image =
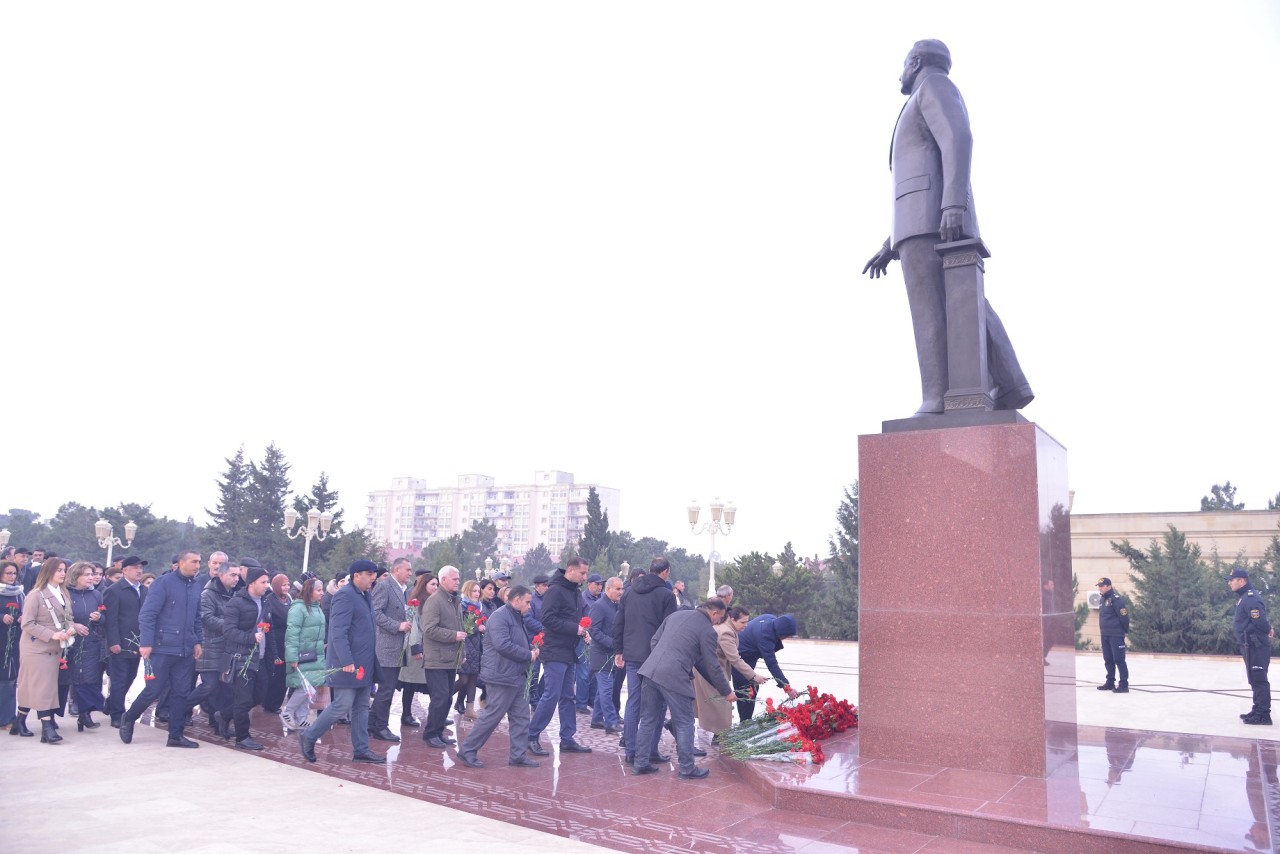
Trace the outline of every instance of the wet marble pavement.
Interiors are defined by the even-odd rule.
[[[542,737],[552,754],[536,769],[508,767],[505,729],[501,727],[479,753],[487,767],[475,770],[457,764],[455,751],[429,748],[416,729],[405,729],[403,744],[371,743],[390,760],[385,767],[352,763],[348,729],[337,726],[317,744],[318,764],[308,764],[299,755],[296,734],[286,734],[278,718],[255,709],[252,732],[267,748],[260,756],[304,770],[387,790],[448,807],[622,851],[792,852],[961,851],[1057,850],[1128,851],[1178,849],[1272,852],[1280,838],[1280,746],[1273,741],[1163,733],[1085,726],[1063,729],[1055,738],[1066,759],[1047,780],[860,758],[855,733],[826,742],[828,761],[819,768],[721,759],[700,733],[711,775],[697,782],[678,779],[674,765],[639,779],[623,766],[617,737],[587,728],[587,716],[579,716],[578,738],[594,753],[559,755],[556,723]],[[187,732],[200,740],[231,747],[199,722]],[[455,715],[454,735],[464,735],[471,724]],[[663,736],[663,752],[675,752],[669,734]]]

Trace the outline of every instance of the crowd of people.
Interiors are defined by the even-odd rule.
[[[383,763],[370,741],[397,742],[416,729],[429,747],[454,750],[462,767],[484,767],[479,752],[505,718],[509,727],[509,765],[531,767],[550,752],[542,737],[556,718],[560,753],[591,753],[577,737],[580,714],[591,727],[619,737],[618,746],[638,776],[671,759],[658,750],[663,728],[673,733],[682,778],[706,776],[695,760],[707,752],[695,742],[695,720],[714,737],[731,726],[734,703],[742,720],[754,715],[754,688],[769,678],[754,672],[760,658],[781,687],[792,692],[775,654],[797,630],[794,616],[757,615],[735,605],[729,586],[699,605],[687,597],[661,556],[626,579],[593,574],[585,560],[573,557],[551,575],[536,575],[526,587],[505,573],[463,583],[457,567],[415,571],[404,557],[385,568],[360,559],[327,584],[306,572],[296,582],[247,556],[234,562],[218,550],[205,563],[195,550],[175,555],[168,570],[154,576],[137,556],[121,556],[108,567],[18,547],[0,558],[0,722],[13,736],[35,736],[28,722],[33,709],[43,743],[60,744],[59,720],[74,717],[78,731],[99,729],[103,714],[125,744],[131,744],[136,723],[149,708],[168,731],[167,746],[190,749],[200,744],[184,734],[199,712],[213,731],[244,751],[264,750],[251,729],[251,711],[258,706],[297,734],[301,756],[314,763],[316,741],[338,723],[349,728],[353,762]],[[453,737],[451,712],[472,723],[461,744]],[[400,735],[390,728],[395,692],[400,691]],[[423,721],[414,717],[414,694],[422,695]],[[140,671],[144,687],[125,704]]]

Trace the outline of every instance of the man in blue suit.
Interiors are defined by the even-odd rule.
[[[349,583],[338,591],[332,599],[329,638],[326,654],[326,668],[339,670],[328,677],[327,684],[332,690],[332,701],[310,727],[299,731],[300,752],[308,762],[316,763],[315,744],[339,719],[349,718],[354,761],[378,764],[386,762],[385,756],[370,751],[368,725],[371,688],[379,679],[376,649],[376,630],[371,602],[368,593],[377,575],[377,564],[367,560],[357,560],[349,566]]]

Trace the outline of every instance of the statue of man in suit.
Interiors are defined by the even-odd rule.
[[[948,75],[951,64],[949,49],[939,40],[918,41],[907,54],[901,79],[902,93],[908,96],[894,131],[890,159],[895,191],[892,235],[862,269],[874,279],[884,274],[891,260],[901,260],[913,324],[922,383],[922,402],[916,417],[942,413],[948,385],[947,321],[942,259],[933,247],[938,243],[980,237],[970,182],[972,138],[965,102]],[[986,308],[988,366],[993,387],[991,394],[997,409],[1021,409],[1034,399],[1005,329],[988,301]]]

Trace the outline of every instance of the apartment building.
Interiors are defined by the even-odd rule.
[[[464,532],[476,521],[490,521],[498,530],[496,558],[518,559],[541,542],[556,557],[567,543],[579,540],[587,521],[588,490],[594,487],[609,518],[611,530],[620,528],[620,490],[598,484],[575,483],[573,473],[558,471],[536,471],[530,483],[499,485],[492,476],[477,474],[459,475],[455,486],[430,487],[425,480],[405,477],[393,479],[390,488],[369,493],[365,528],[384,545],[393,549],[419,549],[434,541]]]

